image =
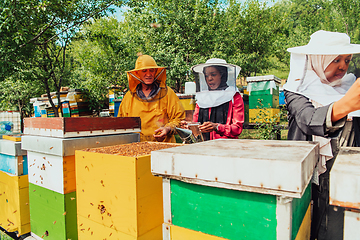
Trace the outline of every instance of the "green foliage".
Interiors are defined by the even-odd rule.
[[[270,114],[269,108],[265,108],[261,102],[260,100],[258,104],[259,113],[256,117],[251,120],[256,124],[254,128],[257,129],[258,137],[259,139],[270,140],[278,139],[276,138],[281,134],[281,130],[279,127],[279,120],[281,112],[277,114],[273,115]]]
[[[194,80],[189,71],[190,67],[213,57],[222,58],[228,62],[241,66],[242,70],[240,74],[244,77],[262,74],[273,74],[286,78],[289,67],[289,54],[287,48],[306,44],[311,34],[320,29],[349,33],[353,43],[360,43],[359,17],[360,11],[360,2],[352,0],[281,0],[271,4],[258,0],[237,1],[233,0],[149,0],[145,1],[109,0],[38,1],[28,0],[2,0],[0,4],[0,82],[6,82],[0,89],[3,94],[0,99],[3,108],[18,109],[20,100],[27,101],[26,96],[36,97],[38,93],[58,91],[61,86],[69,85],[70,87],[88,89],[92,108],[98,111],[106,105],[108,87],[115,85],[122,86],[126,91],[127,81],[125,71],[133,69],[139,52],[153,56],[159,65],[167,67],[168,85],[177,92],[181,92],[185,82]],[[112,11],[109,6],[127,4],[129,8],[122,21],[112,18],[102,18]],[[3,86],[10,86],[19,89],[25,86],[24,93],[29,89],[33,89],[22,99],[14,99],[7,95],[13,93]],[[355,58],[350,68],[360,75],[357,65],[359,60]]]
[[[229,8],[229,14],[226,19],[225,26],[229,26],[228,31],[229,36],[226,43],[227,47],[227,55],[229,55],[232,63],[240,65],[242,68],[241,75],[245,77],[259,74],[275,66],[274,62],[271,59],[275,52],[275,43],[277,38],[284,30],[284,25],[282,21],[284,13],[279,11],[276,6],[270,7],[264,2],[262,2],[255,0],[248,0],[244,4],[233,2]]]
[[[89,98],[91,102],[91,108],[98,111],[105,107],[105,103],[107,99],[108,87],[115,85],[122,86],[124,91],[127,84],[126,71],[134,68],[134,57],[131,53],[131,49],[128,43],[128,39],[123,34],[127,32],[125,26],[113,18],[104,18],[93,21],[84,26],[82,30],[77,34],[76,38],[72,43],[69,50],[70,60],[73,69],[70,79],[70,87],[77,88],[87,89],[89,94]]]
[[[58,101],[60,101],[60,96],[59,92],[62,84],[66,84],[66,80],[69,75],[70,69],[66,62],[67,53],[66,49],[68,45],[81,25],[91,18],[95,19],[106,15],[109,6],[116,3],[120,5],[123,1],[105,0],[90,0],[84,1],[80,0],[66,1],[55,0],[51,1],[15,0],[5,0],[0,3],[0,40],[1,44],[0,51],[0,81],[15,79],[14,75],[24,71],[28,71],[32,73],[31,77],[25,81],[41,81],[49,97],[49,101],[53,108],[56,116],[58,112],[50,96],[50,91],[55,90],[58,94]]]
[[[134,50],[154,57],[159,65],[169,67],[167,72],[168,80],[168,85],[175,89],[176,93],[180,91],[181,86],[193,77],[188,73],[191,66],[204,61],[212,56],[220,35],[219,26],[222,26],[221,21],[223,14],[220,9],[219,1],[207,0],[188,0],[182,1],[170,0],[166,1],[154,0],[150,0],[144,7],[131,9],[125,16],[125,21],[132,30],[130,40],[135,43]]]

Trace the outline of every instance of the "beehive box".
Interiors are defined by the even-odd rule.
[[[262,109],[249,109],[249,122],[252,123],[272,122],[280,123],[280,109],[278,108],[264,108]]]
[[[30,232],[30,226],[29,201],[29,186],[28,182],[27,175],[17,176],[0,171],[0,227],[4,228],[7,232],[17,232],[21,235]]]
[[[249,109],[268,108],[278,108],[279,106],[279,96],[277,95],[250,95],[249,98]]]
[[[83,149],[89,147],[98,147],[139,141],[141,136],[137,133],[81,137],[75,138],[63,138],[26,135],[22,137],[22,147],[27,150],[28,156],[29,181],[31,190],[29,191],[32,235],[39,237],[46,236],[46,239],[70,239],[74,240],[77,239],[77,233],[76,202],[75,198],[76,192],[75,163],[75,150]],[[48,212],[53,213],[47,217],[43,217]],[[53,225],[56,221],[56,226]],[[72,214],[66,215],[71,212]]]
[[[34,135],[64,138],[77,137],[82,137],[117,134],[137,132],[141,132],[140,117],[108,118],[94,118],[88,117],[64,118],[61,117],[57,118],[24,118],[24,133],[28,135]]]
[[[130,133],[128,134],[124,134],[104,136],[99,136],[75,138],[56,138],[37,136],[23,136],[22,141],[22,147],[27,150],[28,156],[29,182],[62,194],[70,193],[76,190],[75,175],[75,150],[94,147],[108,146],[110,145],[121,144],[139,141],[139,134],[135,133]]]
[[[31,232],[37,236],[46,239],[77,239],[76,209],[76,196],[75,192],[64,194],[59,193],[43,187],[30,183],[29,188],[30,212]]]
[[[342,208],[344,211],[344,220],[343,227],[344,225],[343,238],[344,240],[357,239],[359,236],[358,230],[360,226],[360,165],[359,161],[360,155],[360,148],[356,147],[346,147],[341,149],[331,170],[330,179],[330,204]]]
[[[196,105],[195,99],[195,95],[193,94],[177,94],[181,103],[184,108],[185,112],[185,120],[188,121],[192,121],[193,117],[193,115]]]
[[[4,139],[0,139],[0,171],[2,171],[13,174],[18,176],[22,175],[26,175],[28,171],[27,168],[27,155],[26,151],[21,149],[21,142],[18,142],[10,140]]]
[[[281,82],[281,79],[273,75],[268,75],[264,76],[261,76],[247,77],[246,80],[248,84],[247,87],[250,96],[255,95],[275,95],[279,96],[279,86]]]
[[[76,151],[76,170],[77,196],[78,225],[79,239],[117,239],[132,240],[136,239],[147,240],[153,240],[162,239],[162,225],[163,221],[162,202],[162,179],[151,174],[150,165],[150,151],[158,149],[180,146],[178,144],[146,142],[116,146]]]
[[[319,148],[317,143],[310,142],[220,139],[216,140],[182,146],[175,149],[166,149],[152,152],[151,161],[152,173],[163,177],[164,211],[163,240],[191,239],[265,239],[308,239],[310,234],[310,209],[311,187],[310,180],[317,160]]]

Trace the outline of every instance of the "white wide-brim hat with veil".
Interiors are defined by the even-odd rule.
[[[309,55],[333,55],[335,59],[339,55],[353,54],[360,53],[360,44],[350,44],[350,38],[346,33],[331,32],[320,30],[311,35],[310,41],[307,45],[286,49],[291,53],[290,64],[290,70],[288,78],[284,88],[286,90],[301,94],[318,103],[324,106],[336,101],[343,97],[356,79],[353,74],[346,74],[336,86],[330,86],[332,85],[322,83],[319,76],[315,72],[308,63],[309,61]]]
[[[236,93],[239,91],[236,85],[236,79],[239,74],[241,69],[238,65],[228,64],[224,59],[213,58],[206,61],[206,63],[196,65],[190,68],[195,75],[196,89],[196,102],[200,108],[205,108],[216,107],[224,103],[231,101]],[[227,76],[226,83],[227,87],[225,89],[217,90],[209,90],[208,84],[207,84],[203,70],[205,68],[212,66],[218,66],[227,68]]]
[[[310,41],[307,45],[286,49],[291,53],[290,64],[290,72],[286,83],[283,88],[286,90],[300,94],[309,98],[315,107],[325,106],[341,99],[355,81],[356,77],[352,74],[345,74],[341,80],[337,80],[335,85],[331,84],[326,78],[324,72],[327,66],[339,55],[344,55],[360,53],[360,44],[350,44],[350,38],[346,33],[331,32],[320,30],[311,35]],[[320,158],[314,173],[313,182],[318,184],[318,176],[326,171],[326,161],[333,157],[330,143],[330,139],[313,135],[313,140],[320,142]],[[360,116],[360,111],[349,113],[349,116]],[[316,73],[315,65],[320,66],[322,74]]]

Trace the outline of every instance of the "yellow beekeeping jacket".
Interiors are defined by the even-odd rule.
[[[156,141],[154,137],[153,138],[154,131],[160,127],[166,126],[170,126],[174,133],[174,128],[180,125],[180,121],[185,119],[185,112],[183,107],[177,96],[173,90],[167,86],[161,89],[159,93],[162,97],[165,93],[166,95],[161,98],[151,102],[147,102],[139,100],[130,90],[125,95],[119,108],[118,117],[141,117],[141,135],[140,137],[141,141]],[[175,142],[175,138],[173,134],[169,135],[165,138],[164,142]]]

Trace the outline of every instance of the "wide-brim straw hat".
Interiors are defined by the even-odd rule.
[[[217,58],[211,58],[206,61],[206,63],[199,64],[192,67],[191,66],[191,70],[195,72],[202,73],[204,68],[205,67],[212,66],[216,65],[217,66],[231,67],[236,69],[236,76],[240,73],[241,67],[236,65],[230,64],[227,63],[226,60]]]
[[[320,30],[311,35],[309,43],[307,45],[290,48],[286,50],[291,53],[311,55],[334,55],[353,54],[360,53],[360,44],[350,44],[350,38],[347,34],[343,33],[336,32],[332,32]]]
[[[139,70],[148,69],[155,69],[156,71],[155,76],[155,80],[153,81],[159,81],[160,85],[160,87],[164,87],[165,86],[166,78],[166,69],[167,68],[158,66],[155,61],[151,56],[147,55],[140,55],[137,59],[135,65],[135,69],[128,71],[126,71],[129,83],[129,88],[131,92],[137,91],[136,90],[136,86],[142,81],[139,76],[138,73]]]

